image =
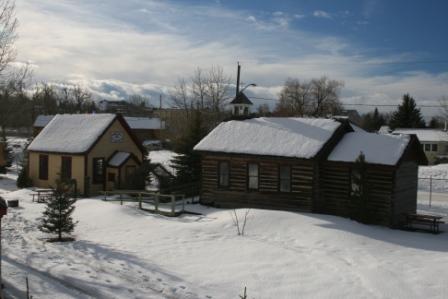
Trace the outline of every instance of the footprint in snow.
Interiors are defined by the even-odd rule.
[[[184,286],[178,286],[182,289],[186,289],[186,287]]]
[[[161,278],[157,278],[157,281],[162,282],[163,280]]]
[[[107,283],[111,283],[111,282],[108,278],[106,281]]]

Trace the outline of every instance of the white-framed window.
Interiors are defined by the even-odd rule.
[[[258,190],[259,188],[259,165],[255,163],[249,163],[248,166],[248,189],[251,190]]]

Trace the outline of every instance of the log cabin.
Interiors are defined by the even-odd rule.
[[[127,123],[121,115],[109,114],[64,114],[54,116],[27,148],[29,173],[34,186],[46,188],[55,187],[57,179],[62,178],[76,180],[77,189],[79,193],[88,195],[97,193],[104,190],[111,190],[125,186],[127,180],[142,162],[145,152],[141,144],[131,131]]]
[[[332,214],[357,219],[354,211],[359,211],[359,205],[364,208],[363,212],[369,215],[369,223],[394,226],[403,222],[403,214],[416,211],[418,165],[427,163],[416,136],[404,136],[380,135],[366,132],[345,120],[314,118],[270,118],[265,117],[242,120],[233,120],[221,123],[193,148],[201,154],[202,179],[201,184],[201,203],[226,208],[248,207]],[[356,168],[356,162],[360,155],[365,156],[365,170],[362,177],[370,186],[361,204],[354,196],[353,189],[359,188],[353,180]]]

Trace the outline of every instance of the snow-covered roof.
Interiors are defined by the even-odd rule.
[[[115,114],[57,114],[44,128],[36,137],[29,146],[27,150],[34,151],[54,152],[65,153],[85,153],[101,135],[115,118]]]
[[[389,126],[385,125],[383,125],[383,127],[382,125],[378,131],[378,133],[384,134],[388,134],[392,131]]]
[[[158,118],[137,117],[125,117],[125,119],[131,129],[163,129],[163,122]]]
[[[314,157],[331,137],[341,123],[332,119],[304,118],[271,118],[263,117],[240,121],[230,121],[221,123],[200,142],[195,146],[194,150],[203,151],[233,153],[278,156],[301,158],[310,158]]]
[[[33,126],[36,127],[45,127],[54,117],[54,115],[38,115],[35,121]]]
[[[409,136],[403,135],[387,135],[363,132],[352,132],[344,135],[343,139],[338,144],[331,153],[328,158],[329,161],[355,162],[361,152],[365,155],[366,162],[374,164],[389,165],[395,165],[400,159],[409,143],[410,139]]]
[[[395,133],[402,134],[412,134],[416,135],[420,142],[448,142],[448,133],[441,130],[433,129],[414,129],[398,128],[392,132],[395,134]]]
[[[120,166],[129,158],[131,154],[127,152],[116,152],[113,156],[108,162],[109,166],[115,167],[119,167]]]
[[[163,129],[164,125],[160,118],[137,117],[124,117],[126,121],[131,129]],[[34,127],[44,127],[53,119],[54,115],[39,115],[36,119],[34,123]]]

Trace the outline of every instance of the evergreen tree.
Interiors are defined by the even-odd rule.
[[[443,128],[444,124],[443,120],[442,120],[438,117],[432,117],[429,123],[428,127],[431,128]]]
[[[173,166],[176,171],[176,183],[186,183],[199,181],[201,177],[201,165],[200,156],[197,152],[193,151],[193,147],[205,136],[205,131],[203,127],[202,114],[200,110],[195,110],[189,123],[189,127],[185,136],[181,138],[175,150],[179,154],[173,161]]]
[[[381,126],[385,125],[386,121],[384,115],[380,113],[379,112],[377,108],[376,107],[373,113],[372,112],[368,113],[363,116],[362,127],[366,130],[371,132],[375,132],[379,130]]]
[[[25,153],[24,157],[21,162],[21,168],[17,179],[16,184],[18,188],[24,188],[31,187],[32,185],[32,181],[29,176],[28,171],[28,161],[27,156]]]
[[[415,100],[408,94],[403,95],[403,101],[401,105],[398,106],[398,110],[394,112],[391,119],[389,124],[392,129],[399,128],[425,128],[425,122],[421,114],[420,109],[416,108]]]
[[[47,201],[47,207],[43,214],[42,222],[40,226],[40,230],[47,233],[57,233],[57,241],[63,241],[62,235],[65,233],[69,234],[73,231],[76,224],[73,220],[71,216],[75,208],[76,199],[69,197],[70,191],[73,187],[73,183],[64,181],[59,179],[53,196]]]
[[[366,166],[365,155],[361,152],[354,164],[354,165],[351,171],[351,207],[352,209],[351,214],[351,218],[363,223],[370,223],[370,214],[367,205],[367,200],[368,196],[366,174]]]

